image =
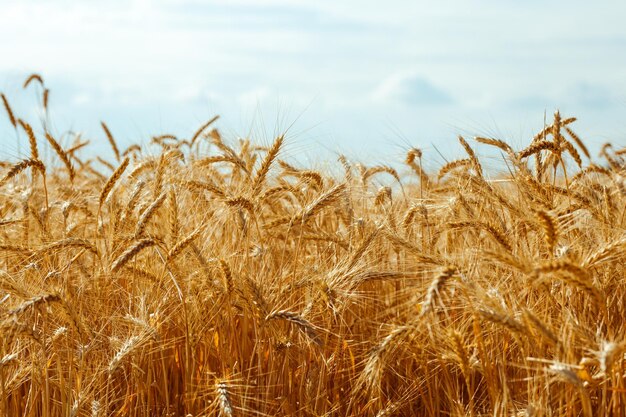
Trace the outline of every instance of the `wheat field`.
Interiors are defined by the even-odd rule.
[[[217,116],[184,138],[166,134],[151,138],[150,151],[136,144],[121,150],[105,122],[100,136],[88,139],[68,133],[54,137],[46,121],[30,124],[12,111],[9,98],[2,94],[5,115],[29,151],[28,159],[2,163],[0,185],[0,414],[4,416],[534,416],[626,416],[626,274],[626,150],[604,145],[599,156],[591,155],[573,129],[575,120],[558,114],[520,150],[497,138],[459,139],[467,155],[429,172],[423,168],[423,151],[408,148],[402,170],[386,165],[366,166],[339,156],[334,173],[302,167],[283,157],[284,136],[265,147],[247,139],[228,141],[219,134]],[[47,115],[49,94],[41,77],[33,74],[24,84],[29,94],[39,90],[42,114]],[[499,155],[501,170],[486,169],[477,153],[482,149]],[[94,158],[88,142],[109,141],[112,158]]]

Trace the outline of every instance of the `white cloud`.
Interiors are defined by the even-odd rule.
[[[453,104],[453,99],[450,94],[443,89],[434,85],[426,78],[414,73],[399,73],[391,76],[384,80],[374,92],[373,97],[374,101],[393,102],[399,103],[410,106],[437,105]]]
[[[612,91],[607,87],[599,82],[590,83],[588,82],[579,82],[571,90],[566,93],[566,97],[573,102],[589,108],[603,109],[609,106],[617,101]]]
[[[92,95],[88,93],[77,93],[71,97],[71,105],[76,106],[80,106],[87,105],[93,103],[94,100]]]
[[[266,86],[262,86],[252,90],[239,94],[237,98],[237,102],[245,109],[254,108],[268,98],[271,94],[271,89]]]

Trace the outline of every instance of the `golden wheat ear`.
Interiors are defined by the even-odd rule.
[[[106,199],[115,185],[120,179],[127,167],[129,163],[129,159],[125,158],[115,171],[114,171],[105,184],[100,193],[98,201],[99,205],[99,209],[102,207]]]
[[[31,159],[39,159],[39,155],[37,143],[36,138],[31,125],[21,119],[18,119],[18,123],[26,133],[28,137],[30,146],[31,154]]]
[[[252,184],[253,192],[255,195],[259,193],[264,182],[269,172],[271,166],[274,161],[277,157],[283,144],[284,140],[284,136],[280,134],[274,142],[272,146],[263,160],[255,176]]]
[[[41,75],[36,73],[33,73],[27,77],[23,85],[23,89],[26,89],[31,83],[36,81],[42,87],[44,87],[44,83],[43,79]]]
[[[70,182],[73,182],[75,177],[75,171],[67,154],[61,147],[59,143],[54,139],[50,133],[46,132],[45,136],[47,140],[55,152],[59,157],[65,166],[68,172]]]
[[[17,120],[10,105],[6,96],[2,93],[0,96],[3,102],[4,107],[10,122],[14,128],[17,128]]]
[[[110,130],[105,122],[101,121],[101,126],[113,151],[117,161],[119,162],[120,160],[120,152],[116,142]]]
[[[219,115],[216,115],[201,126],[192,136],[190,140],[190,146],[193,146],[196,141],[206,129],[216,121],[219,119]]]
[[[452,278],[457,271],[456,267],[448,266],[441,271],[431,282],[427,290],[426,295],[423,302],[421,307],[420,316],[423,316],[433,311],[435,308],[436,299],[440,296],[440,292],[446,282],[451,278]]]
[[[6,184],[10,179],[14,177],[27,168],[32,168],[44,174],[46,169],[44,165],[41,161],[34,159],[27,159],[12,165],[10,169],[0,181],[0,186]]]
[[[145,249],[150,247],[156,245],[156,240],[149,238],[145,238],[140,240],[139,240],[134,244],[128,247],[111,265],[111,271],[116,272],[139,253]]]

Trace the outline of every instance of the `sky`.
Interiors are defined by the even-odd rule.
[[[362,160],[399,159],[410,146],[424,149],[425,158],[438,163],[460,151],[455,136],[492,136],[522,148],[555,110],[579,119],[572,127],[594,148],[606,141],[626,145],[626,24],[626,2],[540,1],[484,0],[470,1],[344,0],[340,1],[250,0],[216,1],[182,0],[69,1],[65,0],[0,0],[0,91],[6,94],[19,116],[37,122],[37,88],[22,90],[21,83],[32,72],[41,73],[49,89],[52,127],[57,136],[70,129],[92,139],[93,151],[109,152],[99,122],[105,120],[123,148],[133,143],[147,143],[154,134],[171,133],[188,138],[202,123],[219,113],[218,127],[228,138],[249,137],[263,145],[285,130],[290,155],[318,162],[337,152]],[[15,135],[4,114],[0,114],[0,134],[3,139],[2,157],[19,157]]]

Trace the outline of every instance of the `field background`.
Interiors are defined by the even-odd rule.
[[[407,148],[398,170],[384,163],[365,165],[342,156],[328,163],[333,169],[316,170],[284,158],[286,137],[278,135],[269,146],[221,135],[217,116],[184,136],[165,134],[152,137],[149,150],[136,144],[121,148],[105,122],[95,137],[51,133],[46,84],[36,73],[23,86],[39,94],[41,121],[29,123],[12,110],[9,99],[3,94],[4,114],[29,156],[19,161],[3,162],[0,185],[0,409],[6,416],[193,416],[502,415],[559,416],[626,415],[624,269],[626,258],[624,167],[626,150],[606,143],[599,156],[591,155],[575,131],[575,119],[558,113],[521,148],[513,148],[496,137],[457,138],[465,154],[431,171],[422,167],[429,155],[416,148]],[[497,156],[498,169],[484,167],[474,150],[485,149]],[[101,157],[89,150],[93,142],[108,143],[112,157]]]

